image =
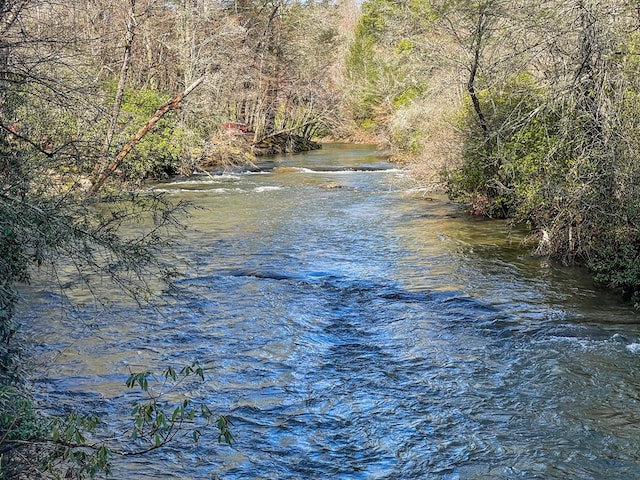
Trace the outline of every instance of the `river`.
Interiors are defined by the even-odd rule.
[[[56,291],[33,293],[21,315],[28,324],[33,353],[44,361],[34,381],[41,400],[57,413],[78,408],[100,414],[108,424],[106,436],[125,430],[131,397],[123,387],[129,371],[186,365],[196,359],[206,367],[208,383],[189,394],[230,417],[236,442],[231,447],[218,444],[214,430],[196,445],[185,441],[141,458],[115,458],[112,479],[567,479],[640,478],[640,328],[637,314],[611,294],[598,291],[582,270],[562,268],[530,256],[521,246],[522,235],[499,222],[467,217],[442,196],[428,196],[413,187],[407,176],[369,146],[327,145],[320,151],[263,160],[260,171],[193,176],[154,186],[175,198],[189,200],[203,208],[194,211],[176,254],[187,265],[185,277],[177,282],[179,297],[156,310],[116,302],[105,311],[93,307],[89,297],[72,309],[64,308]]]

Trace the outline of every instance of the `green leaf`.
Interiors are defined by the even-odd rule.
[[[174,369],[170,366],[163,372],[164,379],[165,377],[166,379],[170,378],[174,381],[178,380],[177,379],[177,375]]]
[[[178,417],[183,413],[183,409],[180,407],[176,407],[174,410],[172,417],[172,422],[175,422]]]

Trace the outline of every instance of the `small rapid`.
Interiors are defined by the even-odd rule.
[[[229,414],[236,443],[231,447],[218,444],[214,434],[197,443],[179,442],[141,458],[115,459],[113,479],[172,479],[565,479],[640,478],[640,330],[635,312],[612,295],[597,291],[583,271],[556,267],[545,260],[529,256],[521,246],[522,236],[502,223],[467,217],[443,197],[428,197],[413,188],[409,178],[371,147],[328,144],[323,150],[295,156],[270,158],[259,165],[260,171],[205,174],[157,185],[153,188],[198,204],[175,254],[184,260],[186,272],[156,308],[138,309],[114,295],[114,304],[106,311],[93,307],[89,298],[70,310],[55,291],[31,292],[21,318],[31,328],[32,353],[44,361],[35,381],[41,399],[57,413],[76,408],[101,414],[108,426],[105,435],[116,435],[126,428],[131,398],[123,386],[130,370],[157,369],[199,361],[206,368],[208,382],[188,394],[206,401],[215,412]]]

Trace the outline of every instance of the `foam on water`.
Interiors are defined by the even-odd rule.
[[[634,354],[640,354],[640,343],[632,343],[628,345],[627,344],[626,348],[628,351]]]
[[[151,190],[154,192],[172,194],[194,193],[211,194],[220,194],[239,193],[245,191],[240,188],[204,188],[200,189],[192,188],[155,188]]]

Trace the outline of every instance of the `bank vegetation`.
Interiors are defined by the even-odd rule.
[[[637,2],[578,0],[565,1],[443,0],[366,0],[346,62],[352,118],[359,127],[382,136],[431,188],[444,188],[452,198],[466,205],[471,214],[508,219],[529,226],[533,250],[567,264],[581,264],[589,268],[598,282],[637,302],[640,291],[640,91],[640,12]]]

